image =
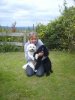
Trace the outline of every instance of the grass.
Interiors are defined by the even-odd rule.
[[[71,53],[56,51],[51,51],[50,53],[50,57],[52,62],[54,73],[52,74],[48,77],[45,76],[41,77],[40,78],[35,76],[35,75],[31,77],[27,77],[24,70],[23,71],[22,67],[25,63],[24,54],[23,52],[1,53],[0,54],[0,100],[75,100],[75,53],[69,54]]]

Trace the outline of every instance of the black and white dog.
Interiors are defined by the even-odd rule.
[[[49,52],[45,45],[41,45],[43,46],[40,46],[36,52],[35,51],[34,56],[36,61],[35,70],[37,70],[41,64],[43,65],[44,69],[45,73],[46,71],[46,76],[47,76],[51,75],[49,74],[53,72],[52,70],[52,66],[51,61],[48,56],[49,54]],[[41,52],[42,52],[45,54],[41,57],[37,57],[36,55]]]

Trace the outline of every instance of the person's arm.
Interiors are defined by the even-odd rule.
[[[27,43],[25,43],[24,47],[25,57],[26,61],[31,61],[32,59],[28,56],[28,52],[27,47],[29,45],[28,41]]]

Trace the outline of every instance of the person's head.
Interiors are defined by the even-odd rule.
[[[29,39],[30,43],[36,44],[38,40],[38,37],[36,32],[30,32],[29,35]]]

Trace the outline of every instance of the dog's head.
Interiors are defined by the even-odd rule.
[[[27,46],[27,50],[30,52],[36,52],[36,46],[34,44],[30,44]]]

